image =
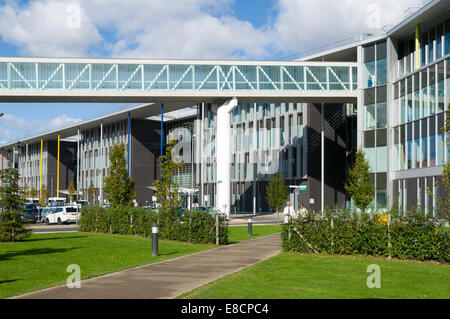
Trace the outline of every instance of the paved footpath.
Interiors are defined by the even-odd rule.
[[[278,254],[281,250],[280,234],[275,234],[231,245],[223,246],[210,250],[192,254],[139,267],[81,281],[81,288],[68,289],[65,285],[46,289],[15,297],[15,298],[38,299],[134,299],[174,298],[184,293],[242,269]]]

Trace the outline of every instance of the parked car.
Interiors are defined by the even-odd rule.
[[[51,207],[45,207],[41,210],[40,219],[41,222],[45,222],[47,215],[54,211],[57,208]]]
[[[80,213],[78,209],[74,207],[70,206],[64,206],[60,207],[54,207],[54,210],[47,215],[45,219],[45,222],[47,225],[52,224],[57,224],[61,225],[62,224],[75,223],[79,220],[80,216]]]
[[[39,218],[40,213],[40,209],[39,205],[35,204],[26,204],[22,207],[21,211],[25,214],[23,216],[22,214],[22,219],[27,222],[36,222]]]
[[[23,211],[25,212],[21,212],[21,218],[23,222],[36,223],[37,218],[35,214],[31,211]]]

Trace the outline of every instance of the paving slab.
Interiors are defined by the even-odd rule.
[[[281,250],[280,234],[275,234],[220,247],[151,264],[81,281],[81,288],[69,288],[65,285],[50,288],[14,297],[14,299],[150,299],[165,299],[174,298],[184,293],[259,262],[278,254]]]

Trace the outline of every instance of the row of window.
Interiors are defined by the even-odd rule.
[[[433,114],[438,113],[443,111],[445,106],[445,68],[447,75],[447,82],[450,76],[450,62],[447,60],[441,62],[401,80],[394,85],[394,106],[398,111],[393,114],[393,119],[394,125],[409,122],[426,117]],[[447,92],[450,93],[448,84],[447,86]]]
[[[421,33],[419,38],[420,46],[419,55],[417,58],[415,39],[415,34],[411,34],[409,41],[400,41],[398,44],[398,63],[399,77],[405,74],[409,74],[415,70],[431,63],[450,53],[450,21],[448,18],[445,22],[441,23]]]
[[[444,135],[441,129],[444,125],[444,113],[440,113],[429,117],[406,124],[401,125],[393,129],[394,146],[393,161],[393,170],[402,170],[427,167],[438,166],[443,165],[445,158],[445,152],[449,152],[444,141]]]
[[[103,126],[103,138],[102,145],[103,147],[110,146],[121,143],[127,143],[128,128],[128,124],[126,120],[115,123],[106,125]],[[98,128],[85,131],[81,132],[81,149],[93,149],[101,147],[100,142],[101,133],[100,128]]]
[[[271,117],[279,115],[290,112],[290,111],[295,112],[298,110],[302,111],[302,103],[245,103],[243,104],[239,103],[237,107],[232,111],[232,123],[239,123],[245,121],[252,120],[253,118],[255,106],[256,106],[256,118],[259,120],[265,117]]]

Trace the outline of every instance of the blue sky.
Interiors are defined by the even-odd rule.
[[[345,1],[317,0],[179,0],[175,1],[156,0],[0,0],[0,56],[117,57],[217,59],[284,59],[306,50],[365,32],[378,33],[385,24],[396,24],[401,20],[405,9],[415,6],[422,6],[427,0],[405,0],[401,1],[379,0],[349,0]],[[0,144],[16,140],[48,130],[71,124],[126,107],[133,104],[6,104],[0,104],[0,112],[6,113],[0,120]],[[367,23],[373,13],[379,17],[378,25]]]

